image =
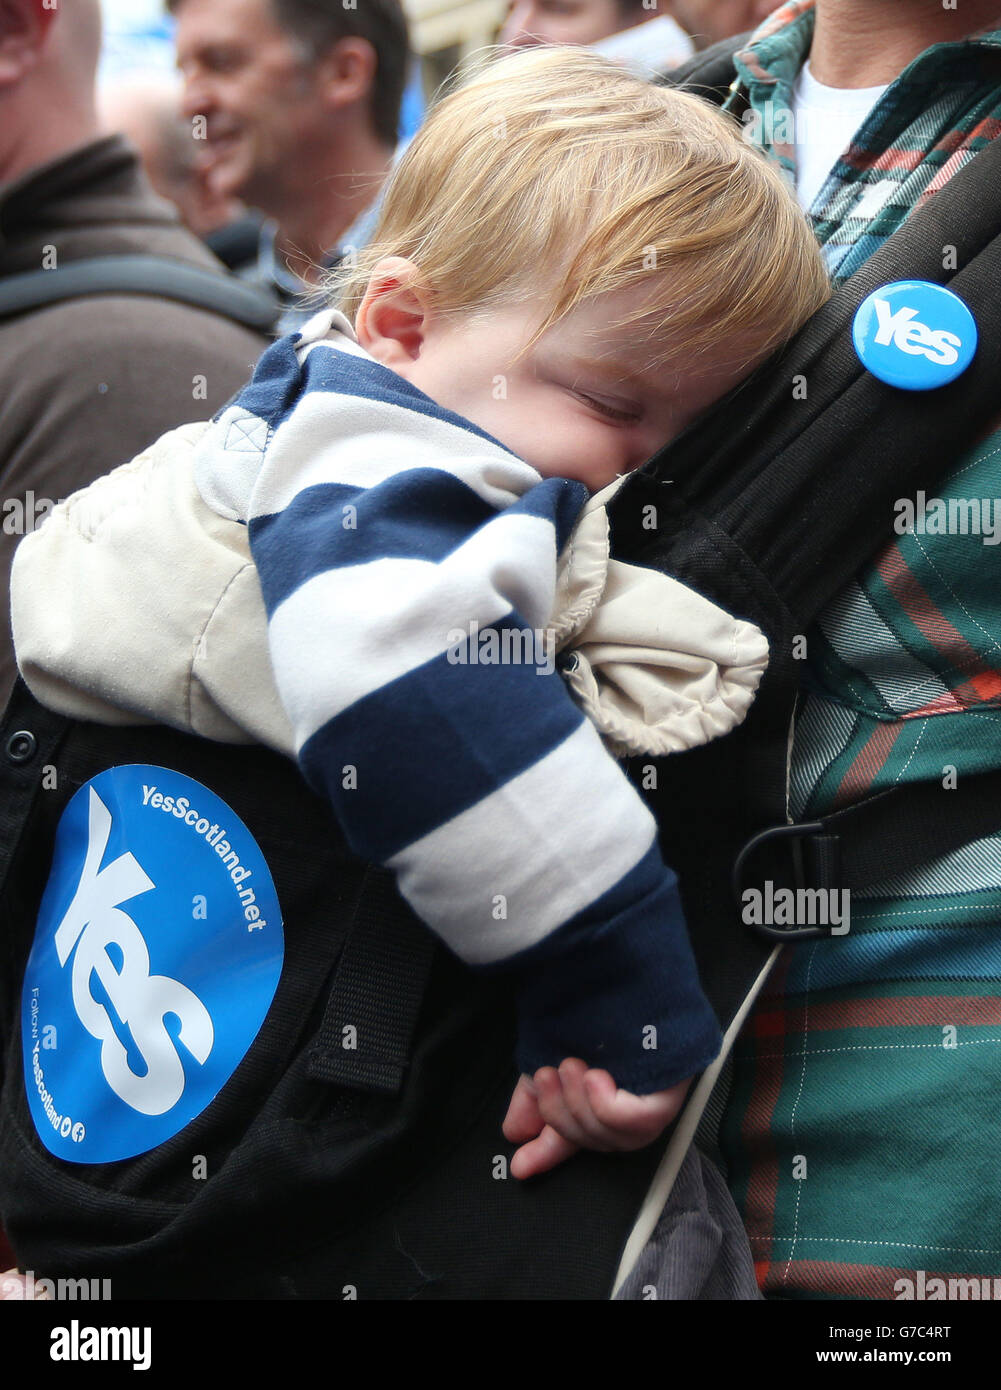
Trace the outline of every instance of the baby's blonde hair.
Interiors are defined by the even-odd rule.
[[[737,123],[697,96],[642,81],[608,60],[581,48],[539,47],[504,56],[435,106],[390,179],[373,239],[332,286],[340,291],[340,306],[353,322],[376,263],[385,256],[403,256],[415,264],[431,306],[441,314],[467,317],[535,299],[541,318],[530,343],[585,300],[646,281],[652,286],[646,305],[616,323],[643,323],[636,356],[655,365],[686,363],[711,349],[715,362],[750,363],[791,337],[831,292],[811,228],[775,168],[741,139]]]

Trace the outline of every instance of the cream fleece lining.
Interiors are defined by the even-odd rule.
[[[11,576],[12,620],[18,664],[31,690],[43,703],[69,716],[109,724],[160,722],[224,742],[260,742],[292,757],[292,731],[275,689],[268,652],[266,615],[244,525],[217,515],[203,501],[193,481],[193,449],[207,425],[200,422],[173,430],[132,461],[67,499],[17,548]],[[616,753],[661,755],[700,744],[727,732],[744,719],[767,663],[767,641],[756,626],[737,620],[671,577],[610,559],[606,506],[622,479],[589,500],[561,557],[552,625],[558,649],[566,653],[564,676],[580,704]]]

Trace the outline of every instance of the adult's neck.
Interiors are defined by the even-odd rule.
[[[339,243],[352,224],[376,199],[388,173],[394,154],[394,148],[383,144],[370,130],[356,130],[337,144],[337,169],[331,169],[328,147],[316,161],[298,163],[288,184],[282,189],[281,206],[266,208],[279,224],[274,248],[285,258],[294,273],[307,282],[317,278],[323,260]]]
[[[959,40],[1001,21],[1001,0],[960,0],[955,9],[943,7],[942,0],[815,0],[816,23],[810,55],[811,70],[819,83],[843,89],[876,86],[892,82],[922,51],[936,43]]]
[[[82,95],[76,97],[63,93],[60,100],[40,94],[29,99],[27,91],[0,105],[0,118],[3,128],[0,144],[0,184],[9,184],[34,170],[94,141],[102,134],[92,96]]]

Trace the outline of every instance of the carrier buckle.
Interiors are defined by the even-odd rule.
[[[840,839],[819,822],[796,824],[781,824],[757,833],[745,845],[736,858],[732,878],[733,894],[743,923],[768,939],[785,943],[845,935],[848,930],[848,890],[842,886]],[[750,862],[763,854],[771,854],[772,877],[765,876],[759,868],[751,873]]]

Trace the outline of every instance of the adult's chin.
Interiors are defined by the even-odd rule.
[[[225,142],[211,152],[213,157],[205,172],[206,183],[216,197],[245,200],[245,192],[253,178],[253,165],[246,148],[242,142]]]

